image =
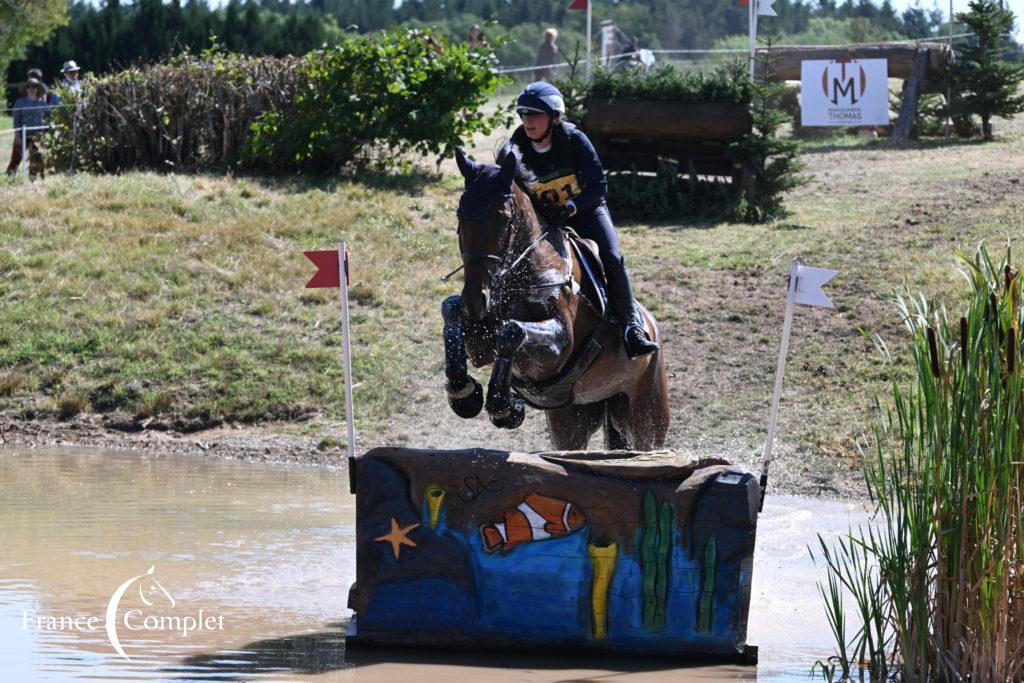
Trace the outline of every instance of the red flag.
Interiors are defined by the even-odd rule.
[[[747,6],[750,4],[750,0],[740,0],[740,4],[743,6]]]
[[[305,288],[337,288],[341,286],[339,267],[338,250],[311,251],[303,251],[304,255],[319,269],[306,284]],[[350,282],[349,261],[349,255],[346,249],[345,256],[345,268],[346,282]]]
[[[567,9],[572,10],[584,10],[588,9],[588,0],[573,0]]]

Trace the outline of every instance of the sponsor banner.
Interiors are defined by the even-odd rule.
[[[801,63],[802,86],[801,91],[801,126],[834,126],[887,125],[889,121],[888,76],[887,59],[868,59],[864,60],[806,60]]]

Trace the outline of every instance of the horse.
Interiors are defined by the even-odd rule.
[[[514,154],[508,153],[500,164],[477,164],[456,149],[456,161],[466,183],[458,208],[458,239],[465,276],[461,295],[449,296],[443,303],[446,390],[449,406],[462,418],[473,418],[484,408],[497,428],[514,429],[523,424],[526,404],[545,411],[550,441],[556,450],[583,450],[601,426],[606,450],[652,450],[663,445],[669,422],[668,381],[662,350],[631,361],[623,349],[621,322],[611,318],[600,294],[586,275],[599,268],[598,258],[588,259],[585,249],[597,247],[574,245],[571,236],[559,226],[542,223],[527,194],[516,179],[522,171]],[[485,402],[482,385],[469,375],[467,359],[475,368],[493,364]],[[656,319],[641,305],[646,330],[652,340],[661,341]]]

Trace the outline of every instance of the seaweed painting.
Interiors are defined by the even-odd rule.
[[[668,576],[671,569],[671,544],[673,511],[669,501],[662,501],[660,506],[651,492],[647,491],[644,497],[642,511],[640,545],[640,554],[643,597],[643,623],[646,630],[663,630],[666,626],[666,616],[668,581]]]

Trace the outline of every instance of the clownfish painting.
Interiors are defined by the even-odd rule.
[[[565,536],[578,530],[585,525],[586,519],[582,512],[571,503],[557,500],[536,494],[531,494],[526,496],[519,505],[504,512],[503,522],[485,525],[481,527],[485,551],[490,554],[499,549],[506,554],[515,547],[524,543]]]

